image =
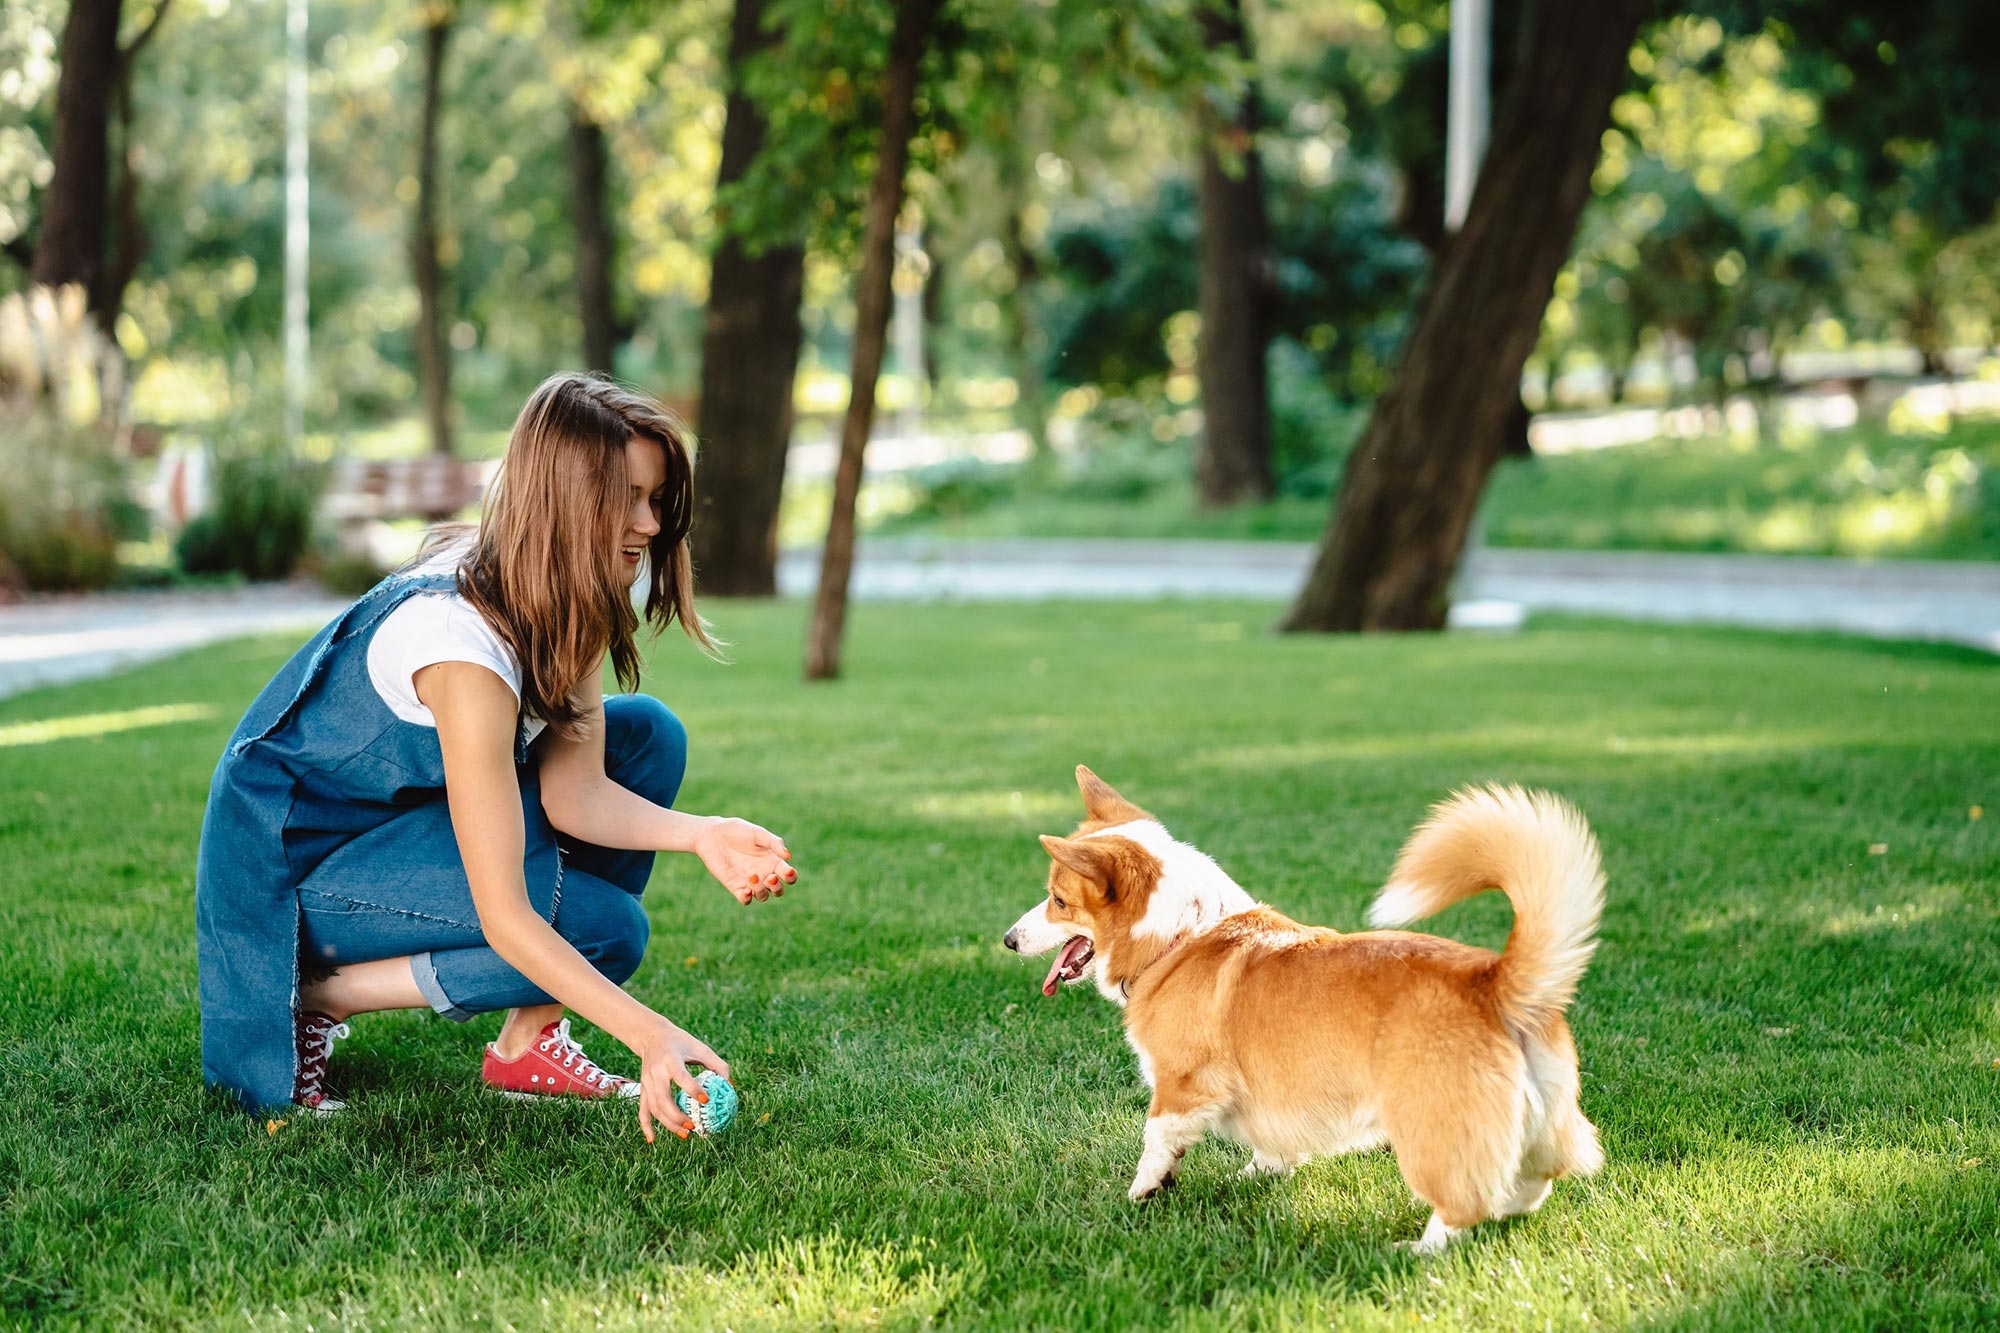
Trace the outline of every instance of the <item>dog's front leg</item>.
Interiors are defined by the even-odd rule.
[[[1128,1196],[1134,1203],[1149,1197],[1173,1183],[1175,1170],[1187,1148],[1198,1140],[1215,1117],[1213,1109],[1182,1112],[1162,1112],[1157,1101],[1145,1124],[1143,1151]]]

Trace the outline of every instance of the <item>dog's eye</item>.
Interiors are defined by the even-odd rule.
[[[1059,911],[1066,911],[1066,903],[1059,897],[1055,897],[1053,900],[1055,908]]]

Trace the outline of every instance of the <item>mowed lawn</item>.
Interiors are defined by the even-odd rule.
[[[241,709],[292,645],[271,639],[219,646],[117,678],[0,701],[0,1319],[34,1327],[555,1328],[1964,1328],[2000,1315],[2000,663],[1961,650],[1564,621],[1505,637],[1302,638],[1269,635],[1272,605],[857,607],[844,682],[801,685],[802,607],[713,604],[737,663],[715,667],[669,637],[649,679],[694,733],[686,806],[759,818],[788,837],[803,879],[781,902],[740,909],[686,857],[663,861],[647,896],[655,933],[634,990],[733,1060],[746,1112],[717,1140],[648,1148],[625,1110],[518,1105],[481,1094],[476,1066],[495,1019],[457,1027],[426,1013],[361,1018],[330,1077],[347,1115],[269,1125],[232,1112],[200,1087],[190,879],[209,769]],[[1499,778],[1557,789],[1593,820],[1610,878],[1602,947],[1574,1006],[1586,1111],[1603,1130],[1607,1169],[1427,1263],[1392,1248],[1425,1222],[1386,1152],[1317,1162],[1283,1181],[1237,1179],[1244,1151],[1210,1140],[1191,1151],[1177,1190],[1138,1208],[1125,1201],[1147,1101],[1113,1007],[1085,989],[1041,997],[1042,966],[1006,954],[999,935],[1040,894],[1045,862],[1034,835],[1074,823],[1076,763],[1086,762],[1273,904],[1307,921],[1355,929],[1408,827],[1455,784]],[[1439,932],[1496,946],[1508,927],[1504,900],[1490,894],[1435,921]],[[621,1070],[633,1061],[600,1034],[589,1047]]]

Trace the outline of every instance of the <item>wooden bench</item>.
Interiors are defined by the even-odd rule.
[[[498,466],[497,460],[466,460],[427,454],[416,458],[381,460],[344,458],[335,460],[319,507],[323,517],[341,529],[373,521],[403,518],[448,519],[482,498]]]

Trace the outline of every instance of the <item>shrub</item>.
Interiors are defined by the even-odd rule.
[[[0,298],[0,584],[55,591],[82,590],[105,586],[117,573],[117,544],[122,537],[144,535],[145,516],[126,494],[126,464],[117,451],[117,427],[101,412],[100,379],[112,354],[89,321],[81,288],[45,289]]]
[[[996,503],[1011,497],[1021,489],[1022,469],[1016,465],[988,463],[977,459],[954,459],[919,468],[907,478],[914,497],[907,516],[920,519],[957,519],[981,512]]]
[[[371,589],[387,575],[388,571],[372,555],[355,552],[344,552],[329,556],[312,571],[316,581],[329,592],[344,596],[357,597]]]
[[[191,574],[240,573],[253,581],[288,578],[298,567],[310,541],[314,511],[324,480],[324,469],[277,451],[220,459],[214,474],[214,501],[210,510],[187,523],[175,546],[182,569]]]
[[[1369,408],[1340,398],[1311,354],[1287,338],[1273,342],[1268,358],[1273,470],[1281,494],[1312,498],[1327,497],[1337,484],[1352,445],[1365,424]]]

